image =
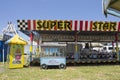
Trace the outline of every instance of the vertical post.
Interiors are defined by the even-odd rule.
[[[116,51],[117,57],[117,61],[119,61],[119,53],[118,42],[118,34],[116,32],[115,36],[116,46]]]
[[[42,49],[41,51],[42,47],[41,49],[42,38],[40,36],[39,41],[39,57],[43,56],[41,54]]]
[[[77,54],[78,50],[77,39],[77,35],[76,33],[75,40],[75,51]]]
[[[32,57],[33,47],[33,34],[34,33],[30,32],[30,63],[32,61]]]
[[[115,51],[114,41],[112,41],[112,45],[113,49],[112,52],[116,52]]]
[[[3,46],[3,52],[2,50],[3,54],[3,65],[5,61],[4,60],[4,43]]]
[[[38,58],[39,50],[39,39],[37,42],[37,49],[36,50],[37,56]]]
[[[78,61],[78,43],[77,45],[78,37],[76,32],[75,37],[75,54],[74,55],[75,61]]]

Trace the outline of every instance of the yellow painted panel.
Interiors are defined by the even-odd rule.
[[[24,64],[24,45],[18,44],[11,44],[10,48],[10,52],[9,59],[10,60],[9,63],[9,68],[22,68]]]

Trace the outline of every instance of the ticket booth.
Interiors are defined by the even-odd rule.
[[[17,35],[15,35],[15,36],[6,42],[9,46],[9,52],[8,59],[9,63],[8,61],[9,65],[8,67],[11,68],[22,68],[24,64],[24,45],[25,45],[28,43],[22,39],[22,38]]]

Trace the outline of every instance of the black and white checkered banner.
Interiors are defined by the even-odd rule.
[[[26,20],[17,20],[18,29],[21,30],[28,30],[28,21]]]

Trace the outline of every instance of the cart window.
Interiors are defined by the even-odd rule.
[[[43,47],[41,51],[41,53],[42,55],[40,56],[64,56],[64,48],[56,47]]]
[[[45,48],[45,56],[49,56],[49,48]]]

